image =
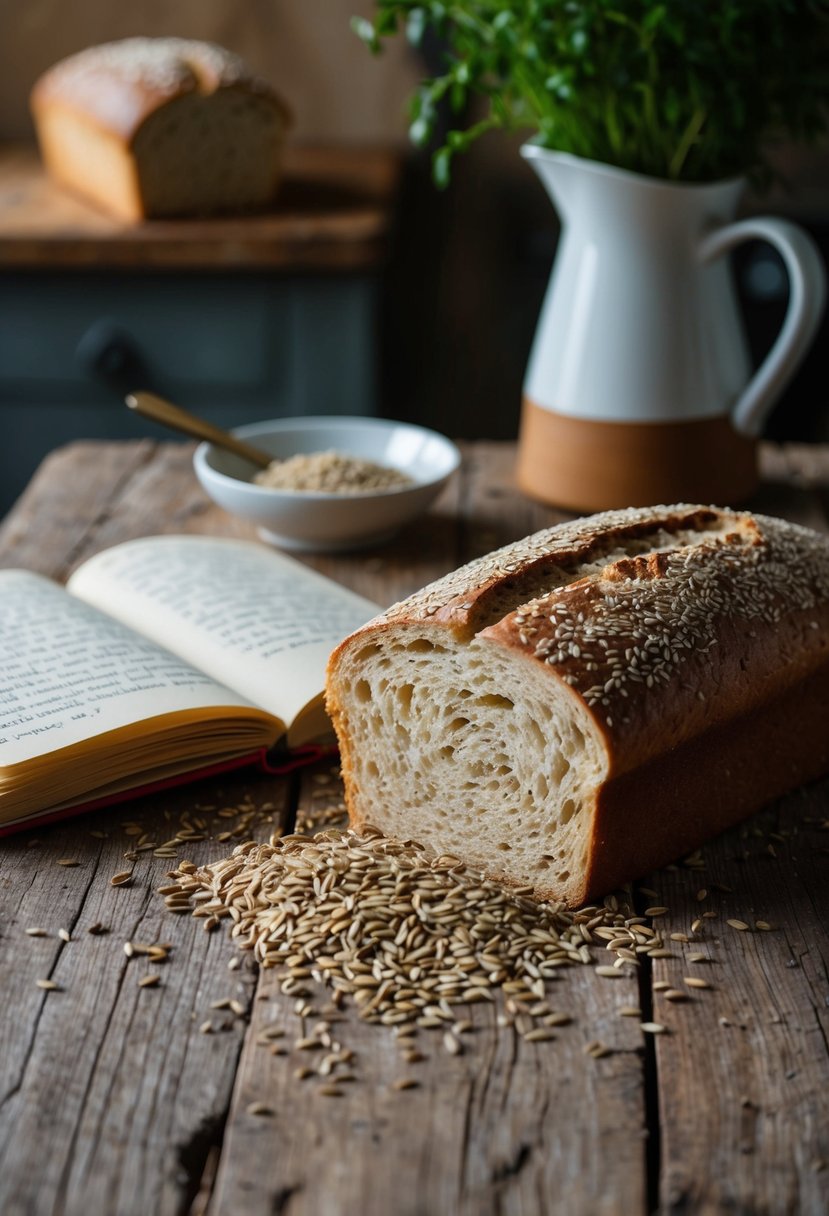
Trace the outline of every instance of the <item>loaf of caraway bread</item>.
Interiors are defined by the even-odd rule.
[[[608,512],[551,528],[473,562],[397,604],[345,640],[330,657],[326,701],[338,736],[350,821],[451,854],[507,885],[531,886],[538,897],[578,905],[677,858],[785,791],[829,771],[829,537],[773,518],[699,506],[683,505]]]
[[[31,94],[31,106],[45,167],[56,180],[124,219],[230,212],[263,206],[273,198],[280,180],[284,137],[290,120],[286,106],[266,83],[253,75],[239,56],[212,44],[188,39],[135,37],[86,49],[56,64],[37,81]]]

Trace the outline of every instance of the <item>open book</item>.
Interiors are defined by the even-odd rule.
[[[249,542],[193,536],[167,536],[130,541],[95,556],[76,570],[65,589],[38,575],[22,570],[0,571],[0,831],[81,805],[97,805],[131,791],[171,782],[185,773],[220,771],[264,755],[280,741],[292,749],[329,732],[322,693],[327,655],[344,636],[376,614],[377,606],[283,555]]]

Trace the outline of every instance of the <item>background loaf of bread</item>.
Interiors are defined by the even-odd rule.
[[[280,178],[282,144],[290,118],[284,105],[266,83],[253,76],[239,57],[213,44],[177,38],[131,38],[87,49],[56,64],[36,82],[30,102],[44,163],[54,179],[126,219],[238,211],[265,205],[273,198]]]
[[[575,905],[673,860],[774,797],[829,770],[829,538],[775,519],[692,505],[611,512],[552,528],[474,562],[393,607],[345,641],[329,661],[328,705],[339,737],[350,819],[458,856],[508,884],[531,885],[538,895]]]

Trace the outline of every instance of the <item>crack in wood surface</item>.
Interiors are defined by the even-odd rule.
[[[47,992],[43,992],[36,1014],[28,1041],[23,1049],[18,1078],[0,1098],[0,1112],[19,1093],[23,1086],[28,1065],[37,1036],[39,1024],[46,1007],[49,996]],[[54,955],[43,978],[53,979],[57,967],[66,944],[59,938],[55,938],[56,945]],[[67,918],[70,934],[78,924],[83,904],[81,903],[76,913]],[[83,894],[84,901],[92,886],[100,858],[100,852]],[[36,881],[37,872],[34,877]]]

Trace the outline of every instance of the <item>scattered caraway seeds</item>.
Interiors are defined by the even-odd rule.
[[[571,1015],[565,1013],[555,1012],[542,1015],[541,1020],[544,1025],[549,1027],[556,1026],[562,1026],[570,1024],[573,1021]]]
[[[38,979],[36,982],[36,986],[46,991],[56,991],[60,990],[58,984],[50,979]]]
[[[248,1114],[258,1116],[270,1117],[274,1115],[274,1109],[263,1102],[251,1102],[246,1109]]]
[[[393,1083],[393,1088],[396,1090],[403,1091],[419,1087],[420,1082],[413,1078],[404,1077],[397,1080]]]
[[[460,1040],[452,1032],[447,1032],[443,1038],[443,1045],[448,1054],[457,1055],[463,1054],[464,1048]]]
[[[362,1019],[402,1031],[422,1028],[447,1030],[457,1019],[453,1006],[492,1001],[502,993],[527,1020],[518,1033],[525,1033],[552,1011],[545,1000],[546,985],[558,977],[561,968],[593,963],[590,936],[602,928],[615,949],[635,951],[643,926],[624,899],[614,896],[573,913],[562,905],[534,903],[525,891],[509,892],[465,867],[454,856],[431,859],[419,845],[390,841],[371,828],[361,834],[328,830],[312,838],[295,833],[267,845],[242,844],[231,856],[199,869],[189,864],[169,873],[180,893],[166,897],[190,908],[196,917],[226,919],[232,938],[264,968],[275,968],[280,991],[295,998],[294,1013],[306,1017],[312,985],[328,989],[336,1003],[352,1001]],[[662,940],[651,928],[646,939],[650,949]],[[508,924],[509,933],[496,932]]]
[[[146,943],[133,941],[131,944],[133,949],[136,954],[152,957],[156,955],[162,955],[166,957],[168,949],[172,948],[170,943]]]
[[[24,929],[26,934],[33,937],[49,937],[48,931],[44,928],[35,926]]]
[[[612,1049],[602,1042],[597,1040],[589,1042],[583,1047],[583,1052],[595,1059],[601,1058],[612,1053]]]
[[[757,920],[755,923],[755,929],[762,931],[772,931],[773,926],[769,923],[763,920]]]
[[[71,941],[71,937],[69,932],[64,928],[60,928],[58,931],[58,936],[63,942],[67,943]]]
[[[508,891],[450,856],[433,858],[417,842],[394,842],[372,828],[356,831],[328,828],[312,837],[296,832],[263,844],[248,840],[224,858],[201,867],[181,860],[161,891],[169,910],[226,925],[232,940],[264,970],[274,969],[274,991],[288,996],[295,1015],[305,1021],[292,1050],[317,1054],[318,1069],[297,1070],[295,1076],[327,1076],[334,1091],[341,1082],[332,1058],[342,1049],[330,1018],[352,1005],[363,1022],[388,1026],[400,1042],[401,1057],[412,1063],[423,1056],[411,1048],[411,1036],[418,1031],[439,1031],[446,1052],[460,1056],[469,1019],[456,1007],[495,1001],[494,1022],[533,1043],[554,1038],[551,1029],[571,1019],[550,1009],[549,989],[567,967],[591,965],[600,978],[624,978],[642,958],[677,958],[666,946],[667,933],[634,912],[624,892],[574,911],[561,904],[533,902],[528,888]],[[645,1034],[669,1033],[659,1022],[643,1022],[640,1008],[622,1005],[617,1014],[637,1018]],[[212,1005],[247,1017],[247,1005],[225,997]],[[689,993],[659,982],[668,1000],[689,1000]],[[655,918],[668,913],[668,906],[654,903],[646,911]],[[608,1054],[614,1047],[594,1042],[589,1053]],[[617,957],[613,966],[595,963],[608,951]],[[713,962],[706,954],[689,954],[686,962]],[[241,963],[237,956],[227,964],[234,969]]]
[[[332,1085],[321,1086],[318,1091],[321,1096],[340,1097],[344,1096],[343,1091],[336,1085]]]
[[[709,989],[713,986],[708,981],[703,978],[693,977],[683,977],[683,982],[689,987],[701,989]]]
[[[155,987],[159,985],[160,981],[160,975],[153,973],[143,976],[138,982],[138,986],[142,988]]]
[[[57,865],[65,867],[77,867],[80,863],[77,859],[71,858],[63,858],[57,860]]]
[[[749,930],[749,925],[742,920],[729,918],[727,920],[727,924],[736,930],[741,931],[745,931]]]
[[[213,1029],[212,1021],[206,1020],[200,1024],[199,1029],[199,1033],[204,1034],[208,1034],[212,1033]]]
[[[128,886],[132,881],[132,871],[119,872],[110,878],[110,884],[115,887]]]

